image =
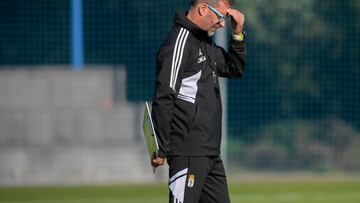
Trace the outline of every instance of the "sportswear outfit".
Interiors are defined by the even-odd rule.
[[[152,115],[159,144],[158,156],[166,158],[169,165],[169,175],[170,203],[193,203],[204,202],[208,203],[217,202],[225,203],[230,202],[228,195],[225,171],[220,156],[222,109],[218,77],[238,78],[243,74],[246,60],[246,49],[245,42],[232,39],[229,44],[229,52],[216,45],[208,35],[207,31],[203,30],[187,18],[185,12],[179,12],[175,15],[173,28],[159,50],[157,57],[157,69],[156,90],[152,105]]]

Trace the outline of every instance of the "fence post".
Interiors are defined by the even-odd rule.
[[[72,10],[72,18],[71,16],[72,22],[72,29],[71,33],[72,37],[72,61],[73,69],[76,70],[81,70],[83,67],[83,23],[82,4],[82,0],[71,0]]]

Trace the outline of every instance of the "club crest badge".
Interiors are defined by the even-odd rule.
[[[194,185],[195,180],[195,176],[193,175],[189,175],[188,182],[187,186],[189,187],[193,187]]]

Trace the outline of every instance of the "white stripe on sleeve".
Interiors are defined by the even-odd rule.
[[[183,28],[181,28],[179,33],[175,44],[173,56],[172,61],[171,73],[170,80],[170,88],[172,88],[175,92],[175,87],[178,75],[178,72],[180,68],[183,56],[184,49],[188,35],[189,35],[189,31]]]

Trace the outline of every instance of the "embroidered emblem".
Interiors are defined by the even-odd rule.
[[[193,187],[194,185],[195,180],[195,176],[193,175],[189,175],[188,182],[187,186],[189,187]]]

